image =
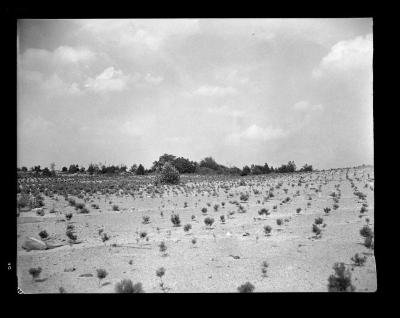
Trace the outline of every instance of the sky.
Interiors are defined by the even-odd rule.
[[[36,165],[48,166],[54,161],[57,170],[74,163],[87,167],[89,163],[124,164],[128,166],[141,163],[147,168],[165,152],[197,161],[211,155],[219,164],[242,167],[246,165],[267,163],[275,167],[293,160],[299,168],[307,163],[318,169],[355,166],[362,164],[373,164],[373,84],[372,61],[373,51],[372,18],[323,19],[188,19],[18,20],[17,36],[17,165],[29,167]]]

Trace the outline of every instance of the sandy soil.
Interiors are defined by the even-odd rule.
[[[155,274],[158,267],[164,267],[166,271],[163,281],[169,292],[236,292],[238,286],[248,281],[255,285],[255,292],[326,292],[328,276],[334,273],[332,267],[335,262],[345,262],[351,270],[353,284],[359,292],[374,292],[377,287],[375,260],[373,250],[366,248],[359,232],[368,219],[373,229],[374,213],[373,168],[349,169],[349,174],[358,190],[367,195],[368,210],[360,216],[361,201],[353,192],[350,181],[346,179],[346,170],[329,171],[279,176],[275,178],[268,176],[246,177],[208,182],[203,179],[195,183],[186,183],[186,188],[171,186],[161,197],[144,194],[142,198],[123,195],[94,195],[86,204],[90,214],[78,214],[62,196],[45,197],[45,216],[38,216],[31,212],[22,212],[17,219],[17,269],[19,288],[25,293],[58,293],[61,286],[69,293],[114,293],[115,284],[125,277],[142,284],[145,292],[163,292],[159,286],[160,280]],[[68,223],[74,224],[79,243],[42,251],[26,251],[21,247],[27,235],[38,238],[40,230],[46,230],[54,242],[67,243],[66,228]],[[341,192],[339,208],[326,215],[324,208],[333,206],[331,194],[335,189],[338,184]],[[316,217],[323,217],[325,225],[321,238],[313,238],[312,225]],[[240,193],[250,193],[248,202],[241,202],[247,211],[241,214],[233,201],[239,201]],[[367,255],[365,266],[353,266],[351,258],[356,253]],[[42,267],[40,281],[34,281],[28,271],[32,267]],[[175,228],[169,219],[172,212],[180,215],[181,226]],[[109,274],[100,282],[96,275],[97,268],[104,268]],[[101,228],[111,237],[104,244],[97,231]],[[214,217],[215,222],[210,229],[203,223],[206,216]],[[267,276],[263,277],[260,266],[264,260],[268,262]],[[167,256],[163,256],[158,246],[162,240],[167,246]],[[265,236],[263,228],[266,224],[272,227],[271,236]],[[266,207],[271,213],[267,216],[260,216],[257,211]],[[264,202],[264,198],[272,186],[274,197]],[[137,232],[146,231],[148,239],[138,239]],[[66,221],[64,215],[67,211],[74,214],[70,222]],[[142,224],[144,214],[150,217],[150,224]],[[193,228],[187,233],[183,228],[189,222]],[[288,220],[279,226],[276,221],[280,218]],[[91,208],[91,203],[98,203],[100,210]],[[119,205],[120,211],[112,211],[113,204]],[[208,209],[207,216],[200,211],[204,206]],[[220,215],[225,215],[225,223],[220,222]],[[214,211],[214,204],[219,204],[219,211]],[[288,203],[281,203],[287,197],[291,198]],[[48,213],[53,206],[57,213]],[[247,185],[239,185],[240,180],[244,180]],[[194,237],[198,240],[195,245],[191,242]],[[260,194],[254,194],[253,189],[259,190]],[[92,277],[81,276],[92,273]],[[274,188],[281,182],[279,189]],[[75,197],[77,202],[84,201]],[[315,192],[320,187],[322,192]]]

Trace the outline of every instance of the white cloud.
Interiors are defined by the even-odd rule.
[[[373,45],[373,41],[372,34],[368,34],[365,36],[359,36],[351,40],[338,42],[333,46],[328,54],[322,60],[318,66],[313,72],[313,77],[319,77],[326,73],[348,72],[358,70],[372,71]]]
[[[93,91],[98,92],[120,91],[124,90],[127,86],[127,82],[129,78],[129,76],[123,74],[122,70],[117,70],[112,66],[106,69],[100,74],[94,78],[88,78],[86,82],[85,87]]]
[[[267,141],[277,139],[286,136],[286,134],[281,128],[267,127],[263,128],[253,124],[243,131],[242,132],[234,133],[228,135],[228,142],[237,142],[244,139],[246,140],[250,140]]]
[[[147,74],[144,79],[147,83],[156,85],[162,82],[163,81],[163,77],[161,76],[154,76],[150,74]]]
[[[216,96],[221,97],[223,96],[236,94],[238,92],[233,87],[229,87],[211,86],[206,85],[200,87],[192,93],[192,95],[209,96]]]
[[[320,104],[315,105],[311,105],[308,101],[299,101],[301,102],[297,102],[293,107],[296,111],[316,111],[324,109],[322,108],[324,107]]]
[[[209,113],[212,114],[228,116],[237,117],[242,116],[246,113],[244,111],[236,110],[233,109],[226,105],[222,105],[224,106],[216,107],[209,107],[205,110]]]

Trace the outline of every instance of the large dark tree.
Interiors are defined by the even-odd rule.
[[[139,164],[138,168],[136,170],[136,175],[144,175],[145,173],[145,169],[142,164]]]
[[[241,175],[244,176],[249,175],[251,172],[251,170],[247,165],[243,167]]]
[[[207,157],[200,161],[199,166],[201,167],[205,167],[210,169],[217,170],[219,169],[219,164],[211,157]]]

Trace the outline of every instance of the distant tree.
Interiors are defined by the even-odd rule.
[[[251,174],[256,175],[263,174],[264,172],[264,170],[262,166],[258,165],[256,165],[252,164],[251,167]]]
[[[135,173],[138,167],[136,164],[133,164],[130,169],[129,171],[133,173]]]
[[[42,175],[48,177],[52,176],[52,172],[46,167],[42,170]]]
[[[93,175],[96,171],[96,166],[92,163],[90,163],[88,167],[87,172],[91,175]]]
[[[126,172],[127,168],[127,166],[125,165],[121,165],[119,171],[122,172]]]
[[[85,167],[82,166],[79,170],[81,173],[85,172],[86,168],[85,170]]]
[[[302,172],[312,172],[313,170],[313,169],[312,165],[305,164],[300,170]]]
[[[63,168],[62,166],[62,172],[67,172],[68,170],[68,168],[64,166]]]
[[[138,168],[136,170],[136,175],[143,175],[145,174],[145,170],[142,164],[139,164]]]
[[[231,167],[228,169],[228,173],[231,174],[235,174],[240,175],[242,171],[241,170],[240,168],[233,166],[235,167]]]
[[[79,171],[79,167],[76,163],[76,165],[71,164],[68,170],[68,173],[76,173]]]
[[[207,157],[200,161],[199,165],[200,167],[204,167],[215,170],[218,170],[219,166],[217,162],[211,157]]]
[[[26,172],[27,172],[28,168],[27,170],[27,167],[23,166],[21,169],[21,171]]]
[[[194,173],[196,169],[196,163],[185,158],[181,157],[179,157],[172,161],[172,163],[179,172],[180,173]]]
[[[266,174],[270,173],[271,171],[267,163],[265,163],[263,167],[263,173]]]
[[[177,157],[171,154],[166,154],[166,153],[160,156],[158,161],[154,161],[151,170],[156,171],[157,171],[161,170],[165,163],[169,162],[173,163],[176,158]]]
[[[251,172],[251,170],[247,165],[243,167],[241,175],[244,176],[249,175]]]

